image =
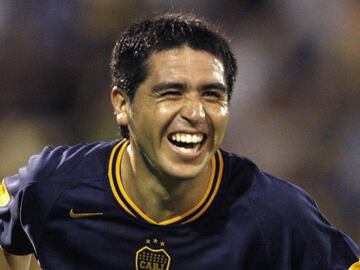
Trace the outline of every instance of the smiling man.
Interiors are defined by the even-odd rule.
[[[183,46],[163,51],[153,53],[147,61],[148,69],[147,77],[137,90],[132,103],[128,100],[127,95],[121,88],[115,87],[112,92],[112,98],[119,125],[129,127],[129,143],[124,156],[122,165],[123,177],[122,182],[129,195],[148,217],[160,222],[182,214],[195,205],[206,191],[211,171],[211,159],[217,150],[222,139],[228,122],[228,96],[223,64],[213,55],[205,51],[195,50],[187,46]]]
[[[17,175],[3,179],[0,191],[0,242],[6,253],[10,269],[28,269],[28,256],[14,256],[34,253],[45,270],[70,269],[150,269],[154,270],[185,269],[297,269],[301,270],[326,269],[359,269],[359,248],[350,238],[329,224],[306,193],[296,186],[265,173],[249,160],[219,149],[229,120],[229,104],[237,68],[235,60],[224,37],[202,20],[188,15],[168,14],[134,24],[121,36],[114,47],[111,64],[112,80],[111,98],[117,121],[124,139],[118,141],[45,148],[42,153],[31,158],[27,166],[21,169]]]

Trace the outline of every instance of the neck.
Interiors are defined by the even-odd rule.
[[[175,179],[165,175],[159,175],[153,172],[147,165],[134,155],[130,144],[125,152],[121,163],[122,181],[126,192],[136,205],[149,217],[156,222],[167,220],[180,215],[186,212],[195,206],[201,199],[205,193],[209,183],[211,168],[210,164],[202,174],[192,179]]]

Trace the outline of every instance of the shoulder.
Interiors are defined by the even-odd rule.
[[[59,146],[47,146],[38,154],[31,156],[26,166],[20,168],[18,174],[5,178],[5,184],[10,193],[13,190],[18,190],[35,183],[45,182],[49,183],[50,178],[52,180],[66,181],[66,180],[70,174],[72,179],[77,178],[79,179],[88,176],[86,175],[102,174],[105,170],[109,154],[116,141],[112,142],[100,142],[88,144],[83,143],[72,146],[65,145]]]
[[[303,189],[293,184],[288,181],[269,174],[260,169],[255,163],[248,159],[234,154],[223,151],[224,161],[224,188],[223,192],[226,193],[227,199],[232,201],[231,204],[235,207],[238,205],[250,211],[259,221],[264,222],[274,221],[288,224],[296,224],[300,218],[309,218],[313,217],[314,210],[317,209],[315,202],[311,198]]]
[[[15,254],[28,254],[34,251],[31,242],[40,236],[44,223],[54,203],[63,191],[77,182],[83,179],[89,179],[93,180],[100,179],[99,175],[104,175],[109,154],[116,142],[101,142],[90,144],[80,144],[72,146],[60,146],[56,147],[50,146],[45,147],[42,152],[31,157],[28,162],[27,166],[22,167],[16,175],[4,178],[0,185],[0,244],[8,251]]]
[[[265,201],[267,199],[276,200],[273,202],[283,202],[284,199],[295,200],[295,201],[300,200],[300,202],[305,198],[309,198],[305,191],[303,189],[288,181],[272,175],[264,171],[260,168],[252,161],[247,158],[239,156],[235,154],[224,151],[222,151],[224,162],[224,176],[226,184],[229,189],[234,191],[234,193],[239,192],[239,186],[243,196],[244,195],[249,196],[249,200],[255,200],[259,202]],[[259,196],[263,200],[257,200]],[[239,193],[234,195],[240,195]]]
[[[224,152],[225,176],[224,182],[227,196],[222,196],[228,200],[232,211],[240,221],[246,215],[247,222],[251,224],[260,235],[267,250],[267,257],[275,264],[285,263],[278,259],[279,254],[283,254],[290,264],[292,260],[297,263],[312,266],[305,269],[315,269],[313,262],[317,262],[324,269],[330,269],[329,262],[333,261],[341,265],[349,265],[355,261],[359,251],[357,245],[346,235],[332,226],[320,211],[312,198],[301,188],[287,181],[266,173],[248,159]]]

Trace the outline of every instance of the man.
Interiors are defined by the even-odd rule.
[[[64,269],[150,269],[154,270],[177,269],[323,269],[359,269],[359,249],[351,239],[330,225],[321,214],[312,200],[300,189],[263,172],[250,161],[219,149],[229,118],[229,104],[237,68],[235,60],[225,39],[202,20],[187,15],[168,14],[134,24],[120,38],[114,47],[111,66],[113,80],[111,98],[118,124],[125,140],[45,148],[42,153],[31,158],[27,166],[14,176],[4,178],[1,187],[1,213],[0,242],[6,253],[11,269],[26,269],[26,257],[18,257],[9,254],[24,255],[34,253],[45,270]]]

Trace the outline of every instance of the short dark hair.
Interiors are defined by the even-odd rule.
[[[175,13],[168,13],[151,18],[142,20],[132,25],[118,38],[112,52],[111,63],[112,88],[116,86],[124,91],[132,102],[139,85],[146,79],[147,73],[146,62],[152,53],[183,46],[184,45],[196,50],[202,50],[210,53],[218,58],[222,61],[224,66],[229,98],[230,100],[232,92],[237,70],[236,60],[224,35],[216,28],[201,18],[189,14]],[[127,127],[121,127],[122,136],[128,137],[128,132]]]

